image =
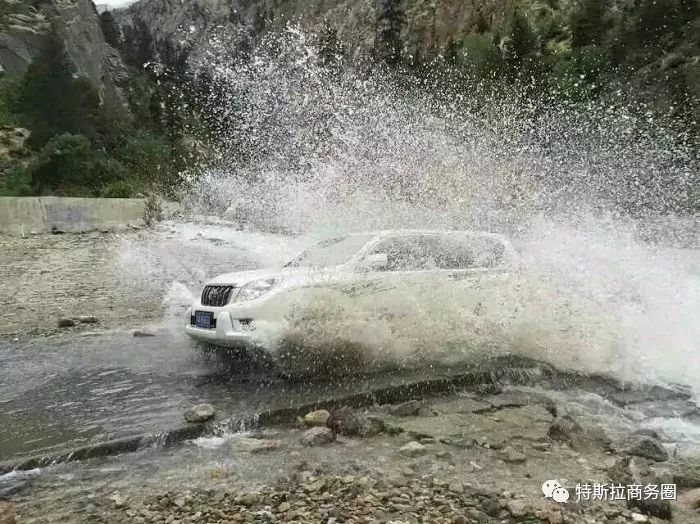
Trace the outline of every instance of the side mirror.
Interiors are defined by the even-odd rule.
[[[367,255],[364,259],[360,261],[359,268],[361,270],[368,271],[385,269],[388,265],[388,255],[385,253],[376,253]]]

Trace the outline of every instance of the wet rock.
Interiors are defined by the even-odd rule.
[[[387,412],[393,416],[404,417],[415,416],[419,414],[422,405],[419,401],[411,400],[400,404],[387,407]]]
[[[628,448],[626,452],[631,455],[637,456],[660,462],[668,460],[668,454],[661,443],[656,439],[649,437],[638,437]]]
[[[507,464],[522,464],[526,462],[527,458],[524,454],[519,452],[515,450],[506,448],[498,453],[497,456],[498,458]]]
[[[72,319],[68,318],[60,318],[57,322],[57,326],[60,328],[67,328],[76,326],[76,321]]]
[[[529,503],[529,502],[523,499],[513,499],[506,502],[506,508],[509,514],[513,517],[519,519],[529,516],[534,516],[534,510]]]
[[[631,521],[634,522],[641,522],[641,523],[649,521],[648,517],[642,514],[634,512],[632,512],[630,516]]]
[[[153,333],[146,331],[140,330],[136,330],[133,332],[133,336],[137,338],[152,337],[157,336]]]
[[[538,393],[526,391],[509,391],[486,398],[492,409],[498,410],[506,408],[516,407],[520,407],[532,404],[539,404],[545,407],[549,413],[556,417],[557,413],[557,407],[555,402],[545,395]],[[476,413],[487,410],[482,410]]]
[[[610,440],[600,428],[596,427],[584,428],[574,419],[570,416],[564,415],[555,418],[548,429],[548,436],[553,440],[566,443],[573,449],[577,451],[606,450],[610,448]]]
[[[334,438],[333,432],[328,427],[313,427],[303,432],[300,438],[300,443],[305,446],[317,446],[327,444],[333,442]]]
[[[406,444],[399,449],[399,453],[405,456],[414,457],[423,455],[427,453],[427,447],[415,441],[411,441]]]
[[[126,507],[127,503],[126,498],[118,493],[113,493],[109,498],[109,499],[112,503],[114,507],[118,509]]]
[[[99,321],[98,317],[94,316],[86,315],[82,315],[84,316],[80,316],[76,317],[76,320],[80,323],[87,324],[91,324],[98,323]]]
[[[486,396],[487,395],[495,395],[499,394],[503,392],[503,387],[496,383],[488,383],[484,384],[480,384],[475,387],[474,390],[478,395]]]
[[[330,412],[326,410],[318,410],[307,413],[303,418],[303,421],[306,426],[314,427],[317,426],[323,427],[327,426],[329,420],[331,416]]]
[[[693,462],[683,462],[681,463],[675,463],[671,464],[672,481],[676,484],[678,488],[700,488],[700,464]]]
[[[235,452],[262,453],[270,452],[280,448],[282,443],[278,440],[270,440],[254,438],[244,438],[242,437],[233,439],[231,443],[231,447]]]
[[[650,437],[658,440],[662,440],[662,438],[659,432],[653,429],[647,428],[640,428],[636,430],[631,434],[636,435]]]
[[[659,478],[649,466],[647,461],[643,458],[634,456],[628,456],[619,460],[612,466],[607,471],[609,478],[614,482],[624,485],[637,484],[645,486],[649,484],[656,485],[662,484],[664,479]],[[627,508],[634,509],[644,514],[668,520],[672,519],[672,508],[669,500],[651,499],[643,500],[627,499]]]
[[[383,420],[378,417],[365,415],[365,414],[347,407],[342,407],[332,411],[328,425],[335,434],[350,436],[368,437],[376,435],[385,431],[387,427]]]
[[[264,499],[261,493],[256,491],[252,491],[254,492],[249,492],[243,493],[237,497],[236,497],[235,501],[240,504],[249,507],[259,503]]]
[[[215,411],[214,407],[209,404],[200,404],[188,409],[184,412],[184,416],[185,420],[189,423],[202,423],[213,419],[215,415]]]

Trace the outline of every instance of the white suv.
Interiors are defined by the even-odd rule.
[[[326,239],[312,246],[282,267],[225,274],[218,276],[206,284],[200,298],[187,312],[186,332],[194,338],[219,346],[232,347],[261,344],[261,339],[255,333],[258,325],[283,327],[285,323],[285,297],[294,292],[308,288],[328,288],[340,291],[366,289],[369,294],[378,286],[367,286],[368,282],[398,283],[410,285],[438,277],[463,278],[479,278],[507,272],[515,266],[516,253],[509,241],[500,235],[480,232],[419,230],[392,230],[353,234]]]

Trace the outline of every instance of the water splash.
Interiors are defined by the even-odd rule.
[[[523,352],[557,364],[636,377],[700,383],[697,351],[700,335],[693,319],[698,317],[698,221],[692,211],[697,182],[698,146],[664,118],[626,99],[623,93],[573,106],[514,87],[498,89],[462,76],[460,90],[447,86],[441,77],[403,75],[354,65],[320,53],[314,38],[291,25],[283,33],[268,33],[251,52],[232,56],[230,49],[241,49],[242,33],[230,28],[212,36],[199,64],[199,100],[209,131],[199,135],[203,160],[186,178],[182,201],[195,213],[222,216],[253,229],[318,236],[379,228],[459,228],[499,230],[515,238],[523,254],[523,270],[495,289],[482,292],[444,284],[442,299],[429,300],[412,288],[398,289],[377,302],[333,294],[297,296],[287,332],[275,340],[278,353],[294,357],[306,370],[374,365],[426,365],[449,363],[486,352]]]

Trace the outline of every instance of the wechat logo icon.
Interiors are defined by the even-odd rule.
[[[567,489],[563,488],[559,482],[555,480],[548,480],[543,483],[542,487],[542,491],[545,497],[546,498],[550,498],[559,503],[566,503],[569,498],[569,493]]]

